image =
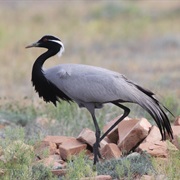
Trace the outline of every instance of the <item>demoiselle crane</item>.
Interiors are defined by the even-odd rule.
[[[121,104],[125,102],[134,103],[138,104],[149,113],[156,122],[162,136],[162,140],[166,140],[167,133],[170,138],[173,138],[173,134],[169,119],[163,109],[164,108],[167,110],[154,96],[154,93],[140,86],[133,82],[128,79],[123,75],[113,71],[99,67],[92,66],[79,64],[61,64],[50,68],[45,70],[42,67],[45,61],[49,58],[59,53],[61,55],[64,50],[64,46],[60,39],[51,35],[44,35],[41,39],[34,43],[26,47],[27,48],[36,47],[47,48],[47,51],[40,55],[36,60],[33,66],[32,71],[32,83],[40,97],[41,97],[47,102],[52,102],[56,107],[56,103],[62,100],[70,102],[75,102],[81,107],[85,107],[90,113],[92,117],[94,123],[95,129],[96,141],[93,146],[94,160],[94,164],[96,164],[101,156],[99,152],[99,145],[101,140],[119,123],[130,113],[130,109]],[[97,122],[95,114],[95,108],[102,108],[105,103],[111,103],[115,105],[124,110],[123,114],[101,137],[100,129]]]

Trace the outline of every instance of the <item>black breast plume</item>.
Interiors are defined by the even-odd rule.
[[[47,102],[52,102],[56,107],[56,102],[62,100],[68,101],[69,102],[73,100],[70,98],[59,89],[51,82],[45,77],[43,72],[42,70],[38,72],[38,74],[37,75],[37,71],[33,73],[32,80],[33,86],[34,86],[36,91],[38,92],[39,96],[40,97],[41,97]]]

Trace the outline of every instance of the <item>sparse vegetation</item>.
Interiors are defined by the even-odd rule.
[[[98,174],[108,174],[115,178],[124,179],[122,178],[129,179],[133,179],[139,177],[140,177],[145,174],[152,174],[154,173],[154,169],[151,163],[150,158],[147,154],[143,153],[143,154],[134,153],[126,157],[121,158],[117,160],[114,160],[106,161],[103,163],[98,164],[97,168]]]
[[[156,170],[156,173],[159,175],[163,175],[169,179],[178,180],[180,176],[180,172],[178,171],[178,167],[180,167],[180,151],[171,151],[169,155],[168,160],[167,159],[155,158],[152,159],[153,165]]]
[[[21,127],[16,127],[15,129],[7,128],[4,131],[4,138],[0,138],[0,152],[1,156],[0,163],[0,168],[1,172],[0,175],[0,179],[4,180],[15,179],[27,180],[28,179],[41,180],[39,179],[55,180],[55,178],[52,174],[50,170],[51,169],[43,166],[45,165],[41,164],[33,164],[35,160],[35,155],[33,146],[32,142],[27,142],[25,138],[25,133],[23,128]]]
[[[72,157],[68,162],[68,167],[67,165],[68,171],[68,172],[64,178],[63,178],[64,180],[69,179],[79,179],[85,177],[95,177],[96,173],[93,170],[93,166],[92,161],[89,160],[87,156],[85,156],[85,152],[83,150],[79,155]]]
[[[0,85],[0,123],[9,128],[4,129],[0,129],[0,154],[3,153],[4,159],[0,159],[0,175],[3,174],[3,180],[10,179],[43,179],[54,179],[49,169],[40,164],[33,166],[34,156],[32,149],[33,143],[46,135],[66,135],[77,136],[84,127],[94,129],[93,123],[90,116],[86,110],[80,109],[74,104],[63,103],[56,108],[50,104],[45,104],[35,93],[30,81],[31,77],[31,67],[36,57],[41,53],[41,49],[37,49],[32,52],[27,52],[23,47],[45,34],[51,34],[56,35],[61,38],[65,45],[66,51],[59,63],[55,56],[54,60],[47,62],[45,66],[51,66],[60,63],[82,63],[105,67],[119,72],[138,83],[150,89],[160,96],[160,101],[176,116],[180,114],[180,96],[179,73],[180,42],[179,33],[180,29],[179,22],[180,12],[179,10],[180,6],[179,2],[150,3],[146,4],[140,1],[134,2],[87,2],[74,1],[70,4],[61,2],[38,2],[34,3],[34,1],[22,2],[14,0],[15,1],[0,3]],[[171,179],[178,179],[180,176],[178,169],[180,166],[180,153],[170,153],[168,164],[160,160],[153,159],[153,168],[149,159],[144,155],[132,159],[124,158],[118,161],[112,160],[99,164],[97,170],[98,174],[110,174],[114,177],[120,178],[125,175],[127,179],[135,176],[136,173],[145,174],[149,173],[162,174]],[[67,177],[83,177],[95,174],[91,170],[92,165],[87,160],[83,154],[81,154],[68,162],[69,171]],[[104,109],[96,111],[101,129],[105,123],[123,112],[116,107],[107,104]],[[144,111],[139,107],[133,105],[130,117],[145,117],[151,120],[152,118]],[[39,116],[49,120],[45,126],[38,124],[36,120]],[[113,170],[107,169],[112,166]],[[169,116],[173,122],[173,117]]]

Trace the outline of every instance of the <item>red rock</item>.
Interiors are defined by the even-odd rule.
[[[110,141],[110,142],[114,143],[118,143],[117,142],[119,138],[118,133],[118,125],[116,126],[109,132],[107,136]],[[122,115],[119,116],[109,122],[104,126],[103,131],[104,133],[118,120]],[[122,121],[127,120],[131,119],[128,117],[127,117]]]
[[[73,155],[79,154],[82,150],[86,150],[87,145],[82,143],[74,138],[74,139],[72,138],[66,141],[61,144],[60,144],[59,148],[60,154],[62,158],[62,159],[66,160],[72,156]]]
[[[107,159],[115,158],[119,158],[122,154],[117,145],[113,143],[108,143],[110,144],[107,144],[102,148],[101,153],[102,157],[106,158]]]
[[[4,150],[0,145],[0,156],[3,155],[3,150]]]
[[[145,151],[151,155],[157,157],[167,157],[167,155],[168,155],[166,142],[164,142],[160,141],[156,143],[150,142],[148,142],[140,144],[139,148],[137,148],[143,151]]]
[[[55,161],[52,166],[52,169],[64,169],[64,166],[61,164]]]
[[[0,176],[3,176],[6,172],[6,170],[0,169]]]
[[[125,121],[122,121],[118,126],[119,139],[118,146],[119,147],[121,151],[128,152],[133,148],[145,138],[146,138],[148,134],[151,127],[151,124],[146,120],[148,119],[143,118],[139,120],[133,119]]]
[[[176,126],[180,126],[180,116],[176,117],[175,121],[174,122],[175,127]]]
[[[61,169],[64,168],[65,164],[62,164],[58,161],[60,160],[60,156],[55,155],[51,155],[48,157],[38,161],[39,162],[43,163],[44,166],[51,167],[54,169],[61,168]]]
[[[67,173],[67,169],[58,169],[54,170],[51,170],[51,172],[55,175],[59,176],[63,176]]]
[[[49,157],[60,163],[61,163],[62,160],[60,156],[55,154],[56,155],[49,155]]]
[[[173,125],[171,126],[173,131],[173,135],[175,136],[178,135],[176,136],[180,135],[180,127],[179,126],[175,126]]]
[[[180,151],[180,126],[172,126],[172,127],[174,138],[172,141],[172,142]]]
[[[77,138],[77,140],[78,140],[84,143],[88,144],[93,147],[93,145],[95,142],[96,141],[95,132],[87,128],[86,128],[84,129],[83,129]],[[103,148],[107,143],[104,139],[100,142],[100,148]]]
[[[162,137],[160,132],[158,128],[156,127],[158,126],[152,126],[152,127],[148,135],[144,141],[142,142],[150,142],[161,141]]]
[[[45,156],[50,155],[59,154],[59,149],[58,151],[57,146],[55,143],[43,141],[41,142],[36,144],[34,148],[35,148],[35,152],[37,156],[41,159],[43,159]]]
[[[79,180],[112,180],[112,177],[109,175],[99,175],[95,177],[88,177],[82,178]]]
[[[48,124],[53,124],[57,121],[54,119],[49,119],[45,117],[37,117],[39,118],[35,118],[37,119],[35,120],[37,124],[42,125],[40,126],[46,127],[50,125]]]
[[[141,175],[143,176],[139,179],[142,180],[154,180],[154,177],[149,175]]]
[[[98,175],[100,176],[97,176],[96,175],[95,180],[112,180],[112,177],[109,175]]]
[[[46,136],[43,141],[48,142],[56,143],[57,145],[61,144],[66,141],[72,138],[74,138],[74,137],[60,136]]]
[[[57,149],[57,145],[55,143],[51,142],[49,142],[49,147],[50,155],[59,154],[59,150]]]
[[[6,128],[5,127],[5,126],[0,124],[0,129]]]
[[[110,139],[106,136],[105,136],[103,140],[107,142],[108,143],[112,143]]]
[[[165,141],[158,141],[154,142],[149,142],[141,143],[138,148],[138,151],[145,151],[151,155],[155,157],[161,157],[166,158],[168,156],[168,152],[169,150],[173,151],[172,150],[176,151],[177,149],[174,145],[169,142]]]

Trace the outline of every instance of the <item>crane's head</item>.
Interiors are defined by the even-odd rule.
[[[37,47],[47,48],[48,50],[52,50],[56,53],[55,54],[59,53],[57,54],[61,56],[65,49],[63,44],[60,39],[54,36],[50,35],[46,35],[44,36],[39,40],[38,41],[27,46],[26,47],[26,48]]]

